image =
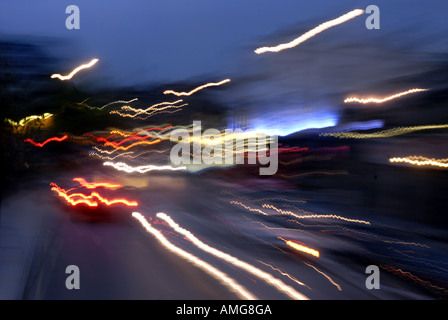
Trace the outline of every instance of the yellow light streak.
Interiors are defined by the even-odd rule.
[[[375,97],[366,98],[350,97],[345,99],[343,103],[347,103],[356,102],[364,104],[371,103],[383,103],[400,97],[414,93],[426,91],[430,90],[429,89],[425,89],[415,88],[402,92],[383,98],[373,98]]]
[[[134,143],[130,145],[125,147],[121,146],[118,146],[113,143],[109,142],[105,142],[104,146],[111,146],[116,149],[127,151],[129,149],[138,145],[152,145],[160,142],[162,140],[160,139],[155,139],[157,140],[149,141],[139,141]]]
[[[293,299],[302,300],[309,300],[306,296],[298,292],[293,288],[282,281],[274,277],[270,274],[260,269],[219,250],[212,247],[204,243],[195,236],[189,231],[182,228],[176,223],[169,216],[164,213],[158,213],[157,216],[166,222],[177,232],[183,235],[199,248],[240,268],[262,279],[273,286],[278,290],[284,293]]]
[[[347,132],[325,133],[320,134],[320,136],[330,136],[338,138],[346,138],[361,139],[380,138],[384,138],[396,136],[414,132],[418,131],[427,130],[444,129],[448,128],[448,124],[441,124],[439,125],[426,125],[407,127],[400,127],[394,128],[372,133]]]
[[[23,118],[17,122],[14,121],[10,119],[7,118],[4,120],[14,126],[22,127],[26,125],[28,122],[36,120],[44,120],[49,118],[53,116],[53,114],[49,113],[45,113],[42,115],[33,115]]]
[[[59,74],[55,74],[51,75],[51,78],[58,78],[62,81],[68,80],[70,79],[77,73],[81,70],[92,67],[95,64],[100,60],[98,59],[94,58],[96,59],[92,59],[89,63],[85,64],[82,65],[74,69],[71,73],[66,76],[63,76]]]
[[[208,87],[215,86],[219,86],[223,84],[231,81],[230,79],[226,79],[216,83],[208,83],[200,86],[188,92],[178,92],[171,90],[166,90],[165,89],[164,94],[173,94],[177,96],[189,96],[198,91]]]
[[[319,257],[320,255],[319,251],[316,250],[289,240],[284,239],[280,237],[277,237],[280,239],[284,241],[285,241],[286,244],[296,250],[299,251],[312,255],[316,257]]]
[[[398,157],[390,158],[389,161],[393,163],[396,162],[401,162],[408,163],[413,165],[422,166],[435,166],[443,168],[447,168],[448,166],[448,158],[442,159],[427,158],[422,156],[411,156],[402,158]]]
[[[283,50],[292,48],[298,45],[320,33],[330,28],[343,23],[356,17],[364,13],[364,10],[360,9],[355,9],[335,19],[325,22],[314,28],[288,43],[282,44],[272,47],[261,47],[255,50],[255,54],[261,54],[267,52],[278,52]]]
[[[215,267],[204,261],[198,258],[192,254],[178,247],[173,244],[158,230],[152,227],[150,223],[146,220],[144,216],[138,212],[133,212],[132,217],[136,218],[148,232],[154,236],[158,240],[160,244],[173,253],[188,261],[206,272],[218,280],[224,285],[229,288],[234,292],[238,294],[238,296],[244,299],[251,300],[256,300],[257,298],[240,284],[226,274]]]

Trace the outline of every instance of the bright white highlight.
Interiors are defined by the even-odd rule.
[[[138,172],[139,173],[145,173],[149,171],[158,170],[166,170],[173,171],[182,170],[186,170],[186,167],[173,167],[166,165],[167,166],[148,165],[133,167],[127,164],[122,162],[118,162],[114,163],[109,161],[103,163],[104,166],[111,166],[120,171],[124,171],[128,173]]]
[[[74,69],[71,73],[66,76],[63,76],[59,74],[55,74],[51,75],[51,78],[58,78],[62,81],[70,79],[77,73],[81,70],[92,67],[95,64],[100,60],[98,59],[94,58],[96,59],[92,59],[89,63],[85,64],[82,65]]]
[[[288,43],[278,45],[274,47],[262,47],[255,50],[255,53],[259,54],[267,52],[278,52],[287,49],[292,48],[302,43],[312,37],[322,32],[327,29],[343,23],[360,15],[364,13],[364,10],[360,9],[355,9],[335,19],[323,23]]]
[[[280,280],[274,277],[270,274],[264,271],[238,259],[228,254],[209,246],[201,241],[195,236],[187,230],[182,228],[176,223],[170,217],[164,213],[158,213],[157,216],[165,221],[177,232],[183,235],[191,241],[195,245],[199,248],[242,269],[262,279],[290,297],[290,298],[298,300],[309,300],[309,298],[302,294],[298,292],[292,287],[287,285]]]
[[[242,286],[235,281],[226,274],[204,261],[172,244],[159,230],[153,228],[150,223],[146,220],[144,216],[138,212],[133,212],[132,216],[138,220],[146,230],[154,236],[165,248],[195,265],[214,277],[219,280],[226,286],[230,288],[240,296],[241,298],[251,300],[256,300],[257,298],[249,292]]]

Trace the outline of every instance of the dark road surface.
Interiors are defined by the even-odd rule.
[[[209,263],[235,280],[258,299],[291,299],[291,297],[256,275],[203,251],[156,216],[157,212],[163,212],[206,244],[270,274],[309,299],[435,299],[446,293],[433,282],[424,282],[425,271],[446,275],[446,258],[440,254],[441,243],[437,238],[437,230],[423,229],[417,233],[415,224],[392,218],[376,217],[357,210],[353,212],[341,212],[325,205],[325,198],[313,191],[291,191],[286,184],[270,179],[253,178],[240,183],[186,173],[128,174],[116,173],[112,179],[125,185],[120,194],[140,203],[136,208],[121,206],[101,211],[92,208],[75,210],[64,203],[48,186],[51,179],[26,186],[20,193],[5,199],[2,204],[2,242],[3,262],[1,275],[3,284],[2,298],[39,299],[208,299],[216,300],[239,299],[238,295],[215,278],[190,262],[169,251],[132,216],[133,211],[139,212],[174,245]],[[262,206],[269,204],[298,215],[310,213],[332,214],[351,219],[369,221],[370,225],[333,218],[299,219]],[[365,268],[372,264],[380,266],[380,290],[367,290]],[[67,275],[64,270],[70,264],[80,268],[80,290],[69,290],[64,286]],[[286,246],[285,239],[293,240],[319,251],[319,258]],[[67,172],[52,181],[70,181],[75,176],[83,176],[91,180],[95,177],[81,172],[75,174]],[[406,276],[405,271],[411,271],[414,277]],[[414,276],[420,269],[422,276]],[[415,267],[415,261],[424,263]],[[420,268],[431,264],[432,268]]]

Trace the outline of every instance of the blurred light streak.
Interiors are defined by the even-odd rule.
[[[319,270],[314,266],[310,264],[306,263],[308,262],[303,261],[305,264],[311,267],[316,271],[321,274],[329,280],[338,290],[338,291],[342,291],[342,289],[340,285],[335,282],[334,281],[333,279],[323,272]]]
[[[186,260],[195,265],[217,279],[223,284],[234,292],[238,294],[238,296],[244,299],[252,300],[256,300],[257,298],[240,284],[223,272],[206,262],[200,259],[188,252],[178,247],[173,244],[158,230],[152,227],[150,223],[146,220],[144,216],[138,212],[133,212],[132,216],[140,222],[147,232],[153,235],[159,242],[162,245],[170,251]]]
[[[306,172],[293,175],[283,175],[285,174],[279,175],[286,178],[291,178],[306,175],[314,174],[331,175],[344,175],[348,174],[348,171],[344,170],[338,170],[340,171],[335,170],[337,171],[320,171]]]
[[[156,107],[163,105],[167,105],[171,107],[181,107],[179,106],[174,106],[178,103],[182,102],[183,100],[181,99],[174,102],[163,102],[155,104],[151,106],[146,109],[139,109],[133,108],[129,106],[124,106],[120,109],[128,111],[132,111],[136,113],[136,115],[143,113],[147,114],[149,110],[150,111],[159,110],[164,110],[162,109],[156,109]]]
[[[343,103],[347,103],[356,102],[364,104],[369,103],[381,103],[385,102],[407,95],[414,93],[426,91],[427,91],[431,89],[425,89],[415,88],[402,92],[383,98],[372,98],[374,97],[366,98],[350,97],[345,99]]]
[[[422,130],[428,130],[443,129],[448,128],[448,124],[443,124],[439,125],[426,125],[407,127],[400,127],[394,128],[372,133],[345,132],[325,133],[321,133],[320,136],[330,136],[338,138],[347,138],[360,139],[379,138],[383,138],[396,136]]]
[[[277,237],[280,239],[284,241],[285,241],[286,244],[296,250],[299,251],[312,255],[316,257],[319,257],[320,255],[319,251],[297,243],[293,241],[284,239],[280,237]]]
[[[423,280],[420,278],[407,271],[404,271],[401,269],[390,266],[380,264],[379,267],[383,269],[399,276],[402,277],[409,279],[437,293],[441,293],[445,295],[448,295],[448,289],[437,286],[426,280]]]
[[[95,146],[93,146],[94,149],[102,153],[112,154],[113,153],[117,151],[119,150],[117,149],[115,149],[111,151],[104,150],[99,148]]]
[[[133,167],[122,162],[112,163],[114,162],[104,162],[103,165],[106,166],[111,166],[120,171],[124,171],[128,173],[137,172],[141,173],[145,173],[149,171],[158,170],[170,170],[168,171],[184,170],[187,168],[185,167],[172,167],[167,165],[163,166],[151,165],[147,165],[135,167]]]
[[[134,115],[128,114],[118,111],[111,111],[110,114],[117,114],[123,117],[128,117],[143,120],[149,119],[148,118],[157,114],[166,113],[173,113],[181,111],[183,109],[179,109],[182,107],[188,105],[186,104],[182,104],[184,105],[176,106],[172,106],[164,108],[162,108],[159,110],[151,112],[150,114],[145,117],[140,117],[135,114]],[[174,108],[178,108],[175,110],[170,111],[168,110],[163,110],[171,107]]]
[[[219,86],[223,84],[231,81],[230,79],[226,79],[216,83],[208,83],[200,86],[188,92],[178,92],[171,90],[166,90],[162,93],[167,94],[173,94],[177,96],[189,96],[198,91],[208,87],[215,86]]]
[[[364,13],[364,10],[360,9],[355,9],[337,18],[323,23],[314,28],[295,39],[288,43],[278,45],[274,47],[261,47],[253,51],[257,54],[268,52],[278,52],[287,49],[295,47],[300,44],[314,36],[330,28],[343,23],[356,17]]]
[[[340,132],[345,131],[363,130],[367,130],[381,128],[385,125],[383,120],[370,120],[372,121],[354,122],[339,126],[339,124],[337,128]]]
[[[135,98],[128,101],[122,100],[120,100],[114,101],[106,104],[99,108],[97,109],[102,109],[114,104],[120,104],[131,103],[138,100],[138,98]]]
[[[53,137],[48,139],[41,143],[37,143],[30,139],[29,138],[24,140],[24,142],[29,142],[35,146],[40,147],[42,147],[49,142],[54,141],[60,142],[63,141],[68,138],[68,135],[65,135],[61,137]]]
[[[257,261],[269,267],[275,271],[277,271],[282,275],[287,277],[298,284],[306,287],[311,290],[311,288],[306,285],[298,280],[294,277],[283,271],[278,268],[276,268],[269,264],[259,260]]]
[[[151,145],[161,142],[159,141],[163,141],[160,139],[155,139],[157,140],[149,141],[142,141],[136,142],[132,144],[125,147],[121,146],[116,146],[114,143],[110,142],[105,142],[104,146],[111,146],[116,149],[124,150],[125,151],[129,150],[129,149],[139,145]]]
[[[422,156],[411,156],[402,158],[398,157],[390,158],[389,161],[393,163],[397,162],[401,162],[408,163],[413,165],[422,166],[434,166],[443,168],[447,168],[448,166],[448,158],[442,159],[427,158]]]
[[[17,122],[7,118],[5,118],[5,121],[16,127],[21,127],[25,126],[28,122],[36,120],[44,120],[49,118],[53,116],[53,114],[49,113],[45,113],[42,115],[33,115],[23,118]]]
[[[259,209],[255,209],[247,206],[240,202],[236,201],[230,201],[231,204],[236,204],[241,206],[250,211],[254,212],[258,212],[264,215],[270,215],[266,213]]]
[[[162,93],[165,94],[173,94],[179,97],[180,96],[189,96],[198,91],[209,87],[218,86],[222,85],[225,83],[230,82],[230,79],[225,79],[223,80],[215,83],[213,82],[207,83],[192,90],[188,92],[178,92],[171,90],[166,90]]]
[[[370,222],[362,220],[352,219],[351,219],[336,215],[319,214],[303,215],[298,215],[290,211],[286,211],[279,209],[272,205],[267,204],[263,204],[262,207],[272,209],[282,214],[290,215],[295,217],[299,219],[306,219],[323,218],[327,218],[343,220],[344,221],[357,223],[370,225]]]
[[[157,216],[165,221],[177,232],[183,235],[199,248],[240,268],[262,279],[273,286],[280,291],[284,293],[293,299],[304,300],[308,300],[308,298],[302,294],[298,292],[293,288],[285,284],[280,280],[274,277],[270,274],[260,269],[238,259],[230,255],[212,247],[204,243],[195,236],[189,231],[180,227],[178,224],[173,221],[171,217],[170,217],[164,213],[158,213]]]
[[[100,60],[95,58],[96,59],[92,59],[89,63],[85,64],[82,65],[74,69],[71,73],[66,76],[63,76],[59,74],[55,74],[51,75],[51,78],[58,78],[62,81],[71,79],[73,76],[81,70],[92,67],[95,64]]]
[[[107,141],[108,145],[112,145],[116,147],[117,147],[126,142],[133,140],[144,140],[153,136],[149,135],[146,135],[148,136],[139,137],[141,136],[131,136],[124,139],[119,142],[114,142],[112,141],[108,142]]]
[[[113,184],[105,182],[97,183],[91,183],[87,182],[84,178],[78,177],[72,179],[75,181],[79,183],[84,187],[88,189],[95,189],[99,187],[109,188],[113,189],[123,187],[119,184]]]
[[[124,157],[129,154],[133,154],[135,152],[131,151],[127,151],[129,152],[124,152],[117,155],[113,157],[103,156],[97,153],[93,152],[89,152],[89,156],[95,156],[103,160],[114,160],[119,157]],[[116,151],[117,149],[113,150]]]
[[[164,131],[173,127],[174,126],[170,125],[163,128],[159,127],[155,127],[139,130],[136,132],[126,132],[118,130],[113,130],[109,133],[112,134],[118,134],[125,137],[134,136],[136,136],[142,133],[149,131]]]
[[[98,206],[98,202],[90,200],[95,198],[99,200],[100,202],[105,204],[108,206],[116,204],[123,204],[127,206],[138,206],[138,203],[135,201],[129,201],[126,199],[112,199],[110,200],[101,196],[98,192],[92,192],[89,196],[82,193],[73,193],[68,195],[66,191],[58,186],[54,183],[52,183],[53,187],[50,189],[57,192],[59,196],[63,197],[66,201],[74,206],[81,203],[84,203],[90,206]],[[81,198],[77,200],[72,199],[75,197]]]

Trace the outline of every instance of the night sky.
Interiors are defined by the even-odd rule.
[[[332,30],[331,35],[341,40],[351,36],[346,30],[360,29],[357,37],[351,39],[353,44],[366,39],[392,35],[394,42],[410,42],[416,45],[416,41],[423,41],[419,49],[439,51],[446,51],[448,44],[446,38],[448,31],[446,20],[447,2],[440,0],[419,1],[415,0],[373,1],[348,0],[336,1],[323,0],[311,1],[284,0],[280,2],[265,0],[226,1],[220,0],[191,0],[147,1],[141,0],[119,1],[49,1],[3,0],[0,4],[0,36],[17,38],[30,36],[60,41],[59,45],[48,49],[60,59],[71,66],[95,57],[101,60],[96,76],[100,79],[109,79],[107,84],[132,85],[147,82],[160,82],[181,81],[208,75],[237,76],[242,64],[246,64],[247,60],[257,58],[253,50],[268,41],[272,44],[276,43],[276,35],[287,32],[292,38],[326,21],[356,8],[364,9],[371,4],[378,5],[381,11],[381,30],[366,30],[364,23],[367,14]],[[65,8],[71,4],[77,5],[80,10],[80,30],[66,30],[65,25],[66,15]]]

